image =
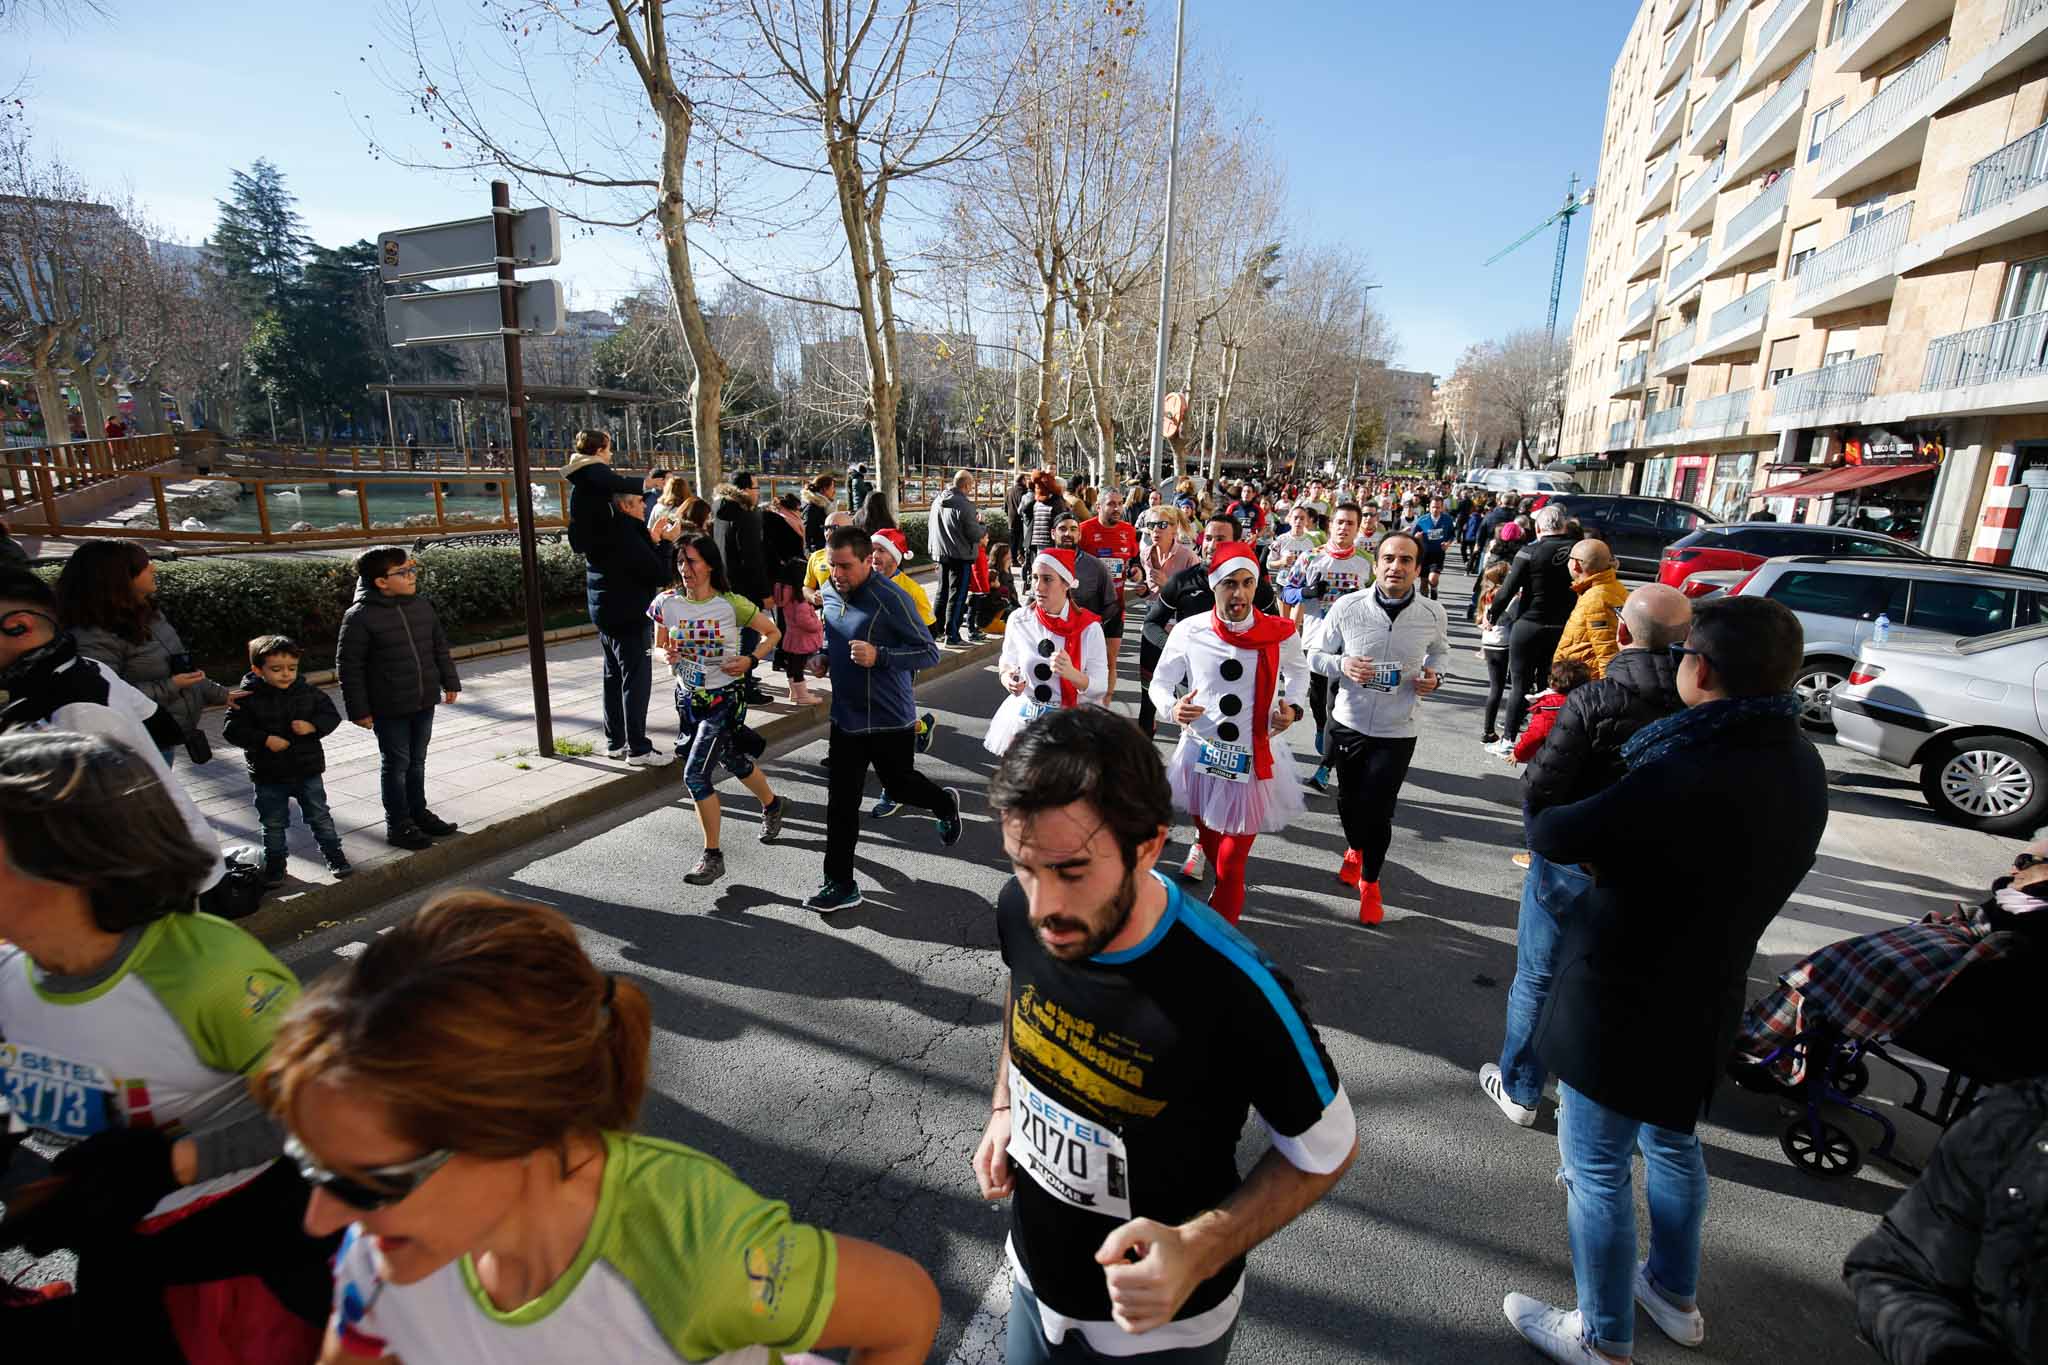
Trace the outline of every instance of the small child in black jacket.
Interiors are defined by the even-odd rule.
[[[325,766],[322,739],[339,727],[341,717],[330,697],[298,676],[303,649],[287,636],[267,635],[249,642],[250,669],[237,690],[245,694],[230,711],[223,730],[225,740],[245,750],[248,771],[255,788],[255,801],[263,832],[267,883],[274,886],[285,880],[290,803],[297,800],[302,819],[315,836],[331,874],[340,879],[353,873],[330,813],[321,775]]]

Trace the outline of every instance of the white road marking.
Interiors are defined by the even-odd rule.
[[[353,941],[339,946],[333,950],[335,955],[346,960],[351,960],[361,955],[369,946],[366,942],[358,941]],[[397,926],[393,925],[377,930],[378,935],[388,934]]]

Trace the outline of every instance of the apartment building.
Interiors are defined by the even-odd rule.
[[[1936,554],[2048,566],[2048,0],[1647,0],[1635,16],[1611,82],[1561,448],[1591,483],[1691,501],[1720,515],[1868,526],[1912,538]]]

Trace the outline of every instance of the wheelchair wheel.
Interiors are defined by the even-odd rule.
[[[1802,1117],[1790,1122],[1780,1134],[1781,1147],[1789,1160],[1809,1174],[1822,1179],[1840,1179],[1852,1176],[1861,1168],[1863,1157],[1859,1147],[1844,1129],[1824,1120],[1812,1120]]]
[[[1867,1063],[1859,1057],[1845,1066],[1841,1067],[1833,1078],[1834,1088],[1843,1096],[1854,1097],[1863,1093],[1870,1081],[1870,1072]]]

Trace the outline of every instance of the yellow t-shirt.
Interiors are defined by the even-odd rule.
[[[829,582],[828,549],[821,548],[811,553],[807,562],[807,568],[803,586],[806,591],[819,592]]]
[[[892,581],[909,595],[917,608],[924,624],[930,627],[935,624],[935,614],[927,594],[920,584],[910,576],[909,572],[899,572]]]

